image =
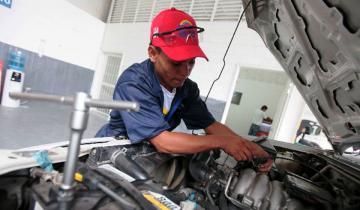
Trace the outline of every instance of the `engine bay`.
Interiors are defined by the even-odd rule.
[[[360,189],[358,174],[351,170],[350,165],[336,164],[329,157],[330,153],[325,155],[279,147],[273,147],[268,139],[260,144],[268,151],[274,160],[273,168],[267,173],[261,173],[257,171],[257,166],[265,160],[258,159],[251,161],[236,161],[226,154],[220,151],[212,151],[191,155],[174,155],[159,153],[149,144],[127,145],[100,147],[95,147],[85,156],[79,158],[74,179],[76,180],[72,191],[74,195],[72,200],[68,202],[70,209],[216,209],[359,209]],[[39,167],[34,167],[11,172],[0,177],[0,209],[61,209],[62,202],[59,198],[61,180],[63,175],[64,163],[55,163],[53,171],[49,172]]]

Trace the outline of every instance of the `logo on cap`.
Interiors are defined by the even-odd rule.
[[[192,32],[194,31],[184,30],[180,30],[179,32],[179,36],[184,39],[185,39],[186,44],[187,42],[188,44],[189,38],[194,39],[194,35],[195,36],[197,35]],[[186,27],[193,26],[193,25],[189,20],[185,19],[183,20],[179,23],[179,26],[175,29],[180,29]],[[192,41],[194,41],[193,39]]]
[[[192,26],[192,24],[189,20],[185,19],[186,20],[182,20],[179,25],[176,29],[182,28],[188,26]],[[185,30],[183,31],[179,31],[179,33],[180,37],[188,39],[189,33],[189,32]]]
[[[189,20],[185,19],[181,21],[179,25],[179,26],[183,26],[181,27],[186,26],[192,26],[192,24]]]

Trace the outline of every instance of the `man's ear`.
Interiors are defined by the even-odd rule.
[[[155,63],[159,55],[159,53],[154,46],[150,45],[149,44],[148,51],[148,55],[151,61],[151,62]]]

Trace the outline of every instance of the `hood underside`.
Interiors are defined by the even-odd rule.
[[[360,0],[355,0],[243,0],[244,7],[249,4],[245,13],[248,26],[257,32],[262,38],[268,48],[280,63],[300,92],[323,128],[330,141],[336,148],[338,143],[346,139],[352,142],[358,142],[360,131],[360,14]]]

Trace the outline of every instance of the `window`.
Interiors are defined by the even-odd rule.
[[[116,54],[106,53],[106,65],[104,74],[100,90],[100,94],[99,98],[101,99],[108,100],[112,100],[112,98],[115,87],[120,71],[121,64],[122,60],[122,54]],[[107,109],[98,108],[98,109],[101,113],[108,114],[111,110]]]
[[[160,11],[171,7],[175,7],[192,15],[197,21],[237,21],[242,11],[242,0],[114,0],[108,22],[113,23],[151,22],[152,18]]]

